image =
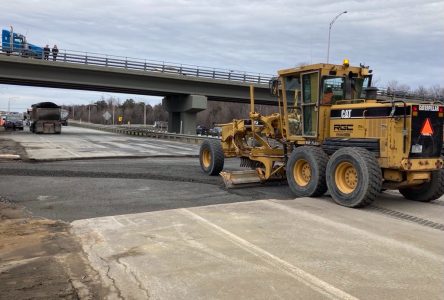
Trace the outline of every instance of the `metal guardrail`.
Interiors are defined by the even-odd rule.
[[[428,95],[421,94],[423,95],[421,95],[413,92],[405,91],[392,90],[388,88],[380,87],[378,87],[377,96],[382,97],[400,99],[431,102],[436,101],[444,102],[444,97],[435,97]]]
[[[22,49],[14,49],[14,52],[8,52],[0,46],[0,55],[18,56],[29,59],[35,59],[44,60],[49,62],[56,61],[68,63],[120,68],[134,70],[155,72],[213,79],[262,84],[268,84],[273,75],[217,68],[161,61],[141,59],[137,58],[109,55],[89,52],[84,52],[60,49],[56,57],[50,53],[46,60],[42,53],[33,54],[28,52],[20,51]]]
[[[80,127],[115,133],[124,134],[134,136],[140,136],[154,138],[171,140],[183,142],[191,144],[200,144],[206,139],[219,139],[219,137],[209,136],[203,136],[182,134],[170,133],[163,131],[159,131],[151,128],[139,127],[131,127],[124,125],[104,125],[74,121],[70,119],[68,121],[70,125]]]

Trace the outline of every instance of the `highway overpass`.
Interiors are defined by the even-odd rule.
[[[163,96],[166,107],[169,112],[169,131],[175,132],[190,133],[194,132],[196,124],[195,117],[196,113],[207,108],[207,100],[245,103],[249,102],[249,85],[254,84],[256,103],[261,104],[273,105],[277,104],[276,99],[270,95],[268,83],[271,75],[265,75],[166,63],[122,58],[115,58],[103,55],[97,55],[63,52],[58,56],[57,61],[36,59],[10,55],[0,52],[0,83],[18,85],[97,91],[158,96]]]

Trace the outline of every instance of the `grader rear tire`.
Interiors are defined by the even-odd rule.
[[[288,185],[293,193],[298,197],[314,197],[323,195],[327,190],[325,178],[325,172],[328,159],[327,154],[319,147],[307,146],[303,146],[295,149],[292,153],[287,164],[286,173]]]
[[[362,148],[346,147],[338,150],[331,156],[327,165],[326,178],[328,189],[334,201],[339,204],[344,206],[357,208],[366,206],[373,202],[381,190],[382,184],[382,171],[374,155],[367,150]]]
[[[408,187],[404,188],[400,188],[399,191],[406,199],[423,202],[429,202],[437,199],[441,197],[444,193],[444,170],[440,168],[440,170],[432,172],[431,179],[430,181],[417,186]]]
[[[224,153],[221,144],[220,140],[205,140],[202,144],[200,148],[199,158],[201,167],[204,172],[205,173],[212,176],[217,175],[222,171],[224,164]]]

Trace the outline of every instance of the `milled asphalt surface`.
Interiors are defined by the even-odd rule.
[[[67,221],[71,221],[84,218],[187,207],[263,199],[268,197],[279,198],[291,198],[290,189],[284,184],[272,184],[263,189],[257,187],[253,188],[226,190],[220,177],[216,176],[208,177],[202,173],[198,164],[197,158],[145,158],[141,159],[107,159],[101,160],[44,162],[40,163],[6,162],[0,163],[0,171],[3,175],[0,184],[1,195],[26,206],[36,215],[54,219],[61,219]],[[233,169],[238,164],[235,160],[228,163]]]
[[[24,205],[37,216],[72,221],[72,232],[79,237],[92,267],[100,272],[103,281],[111,291],[110,298],[143,299],[149,297],[153,299],[275,299],[444,299],[444,202],[442,198],[431,203],[421,203],[405,200],[396,191],[387,191],[370,207],[363,209],[350,209],[336,205],[327,195],[321,198],[294,198],[285,184],[225,190],[219,177],[208,177],[202,174],[196,158],[182,157],[84,160],[28,163],[24,162],[0,162],[0,196]],[[227,169],[237,169],[237,160],[227,161]],[[140,143],[152,143],[148,139]]]

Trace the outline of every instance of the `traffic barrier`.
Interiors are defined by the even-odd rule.
[[[135,128],[127,127],[124,125],[105,125],[89,123],[75,121],[73,120],[69,120],[69,124],[73,126],[80,127],[114,133],[134,136],[149,137],[149,138],[164,139],[182,142],[190,144],[200,144],[206,139],[219,139],[219,137],[207,136],[189,135],[185,134],[169,133],[165,131],[157,131],[151,128]]]

